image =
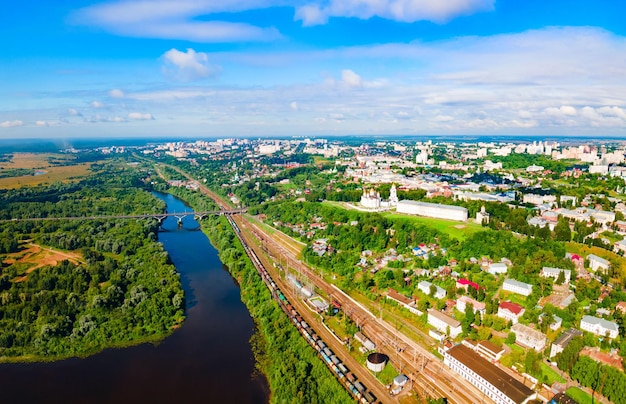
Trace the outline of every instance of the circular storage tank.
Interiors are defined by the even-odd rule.
[[[375,372],[379,372],[383,370],[386,364],[389,359],[387,355],[380,353],[373,353],[368,356],[367,361],[367,367],[371,370]]]

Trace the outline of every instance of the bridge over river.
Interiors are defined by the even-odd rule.
[[[196,220],[200,220],[210,215],[229,215],[240,214],[246,212],[245,208],[241,209],[219,210],[196,212],[192,211],[186,212],[141,214],[127,215],[106,215],[84,216],[58,217],[44,217],[22,218],[0,219],[0,223],[24,221],[45,221],[68,220],[97,220],[120,219],[134,219],[155,218],[161,223],[168,217],[173,217],[177,218],[180,224],[185,216],[193,216]]]

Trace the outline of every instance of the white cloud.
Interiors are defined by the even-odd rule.
[[[601,114],[607,116],[613,116],[621,118],[626,120],[626,109],[615,106],[606,106],[604,107],[598,108],[597,111]]]
[[[558,108],[554,107],[552,107],[546,108],[544,111],[546,115],[553,116],[553,117],[562,118],[571,116],[575,116],[577,113],[577,109],[571,106],[562,106]]]
[[[21,126],[23,125],[23,121],[19,120],[14,120],[10,121],[6,120],[8,121],[0,122],[0,127],[4,128],[8,128]]]
[[[290,108],[295,111],[299,110],[299,107],[296,101],[292,101],[290,104]]]
[[[185,53],[173,48],[163,54],[162,58],[164,62],[163,71],[165,75],[179,81],[190,81],[205,78],[217,74],[221,68],[210,63],[207,53],[201,52],[197,52],[189,47]]]
[[[341,74],[342,80],[344,83],[350,87],[359,87],[362,85],[362,81],[360,76],[352,70],[346,69],[347,70],[342,70]]]
[[[301,20],[304,26],[318,25],[326,23],[329,17],[353,17],[361,19],[369,19],[373,17],[378,17],[403,22],[412,22],[424,20],[443,23],[459,16],[472,14],[483,11],[493,10],[495,0],[331,0],[327,4],[311,3],[296,9],[295,20]]]
[[[124,93],[121,89],[113,89],[109,91],[108,95],[113,98],[124,98],[125,94]]]
[[[310,26],[326,24],[328,20],[328,13],[322,10],[319,5],[315,4],[310,4],[297,8],[296,10],[294,18],[295,21],[302,21],[303,26]]]
[[[48,126],[47,122],[40,120],[39,120],[35,122],[35,125],[41,127]]]
[[[133,112],[128,114],[128,119],[135,120],[152,120],[155,118],[149,113],[145,113]]]
[[[89,104],[94,108],[103,108],[104,106],[104,104],[102,102],[98,101],[93,101]]]
[[[118,35],[149,38],[184,40],[198,42],[268,41],[281,37],[276,29],[256,26],[244,23],[206,20],[213,13],[230,13],[267,7],[273,3],[268,0],[242,0],[221,2],[209,0],[179,0],[175,1],[161,0],[120,0],[90,6],[77,11],[69,19],[73,24],[97,27]]]
[[[71,108],[67,111],[69,115],[74,116],[82,116],[82,114],[77,110],[73,108]]]

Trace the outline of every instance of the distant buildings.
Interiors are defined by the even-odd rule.
[[[504,281],[502,288],[503,290],[508,291],[526,296],[529,296],[532,292],[532,285],[511,279],[508,279]]]
[[[604,319],[586,315],[581,319],[580,325],[580,329],[591,332],[599,336],[603,337],[616,338],[618,335],[619,326],[614,322],[609,321]]]
[[[406,200],[402,200],[398,202],[396,210],[398,213],[413,214],[421,216],[453,220],[466,222],[468,218],[468,212],[466,208],[458,206],[438,204]]]

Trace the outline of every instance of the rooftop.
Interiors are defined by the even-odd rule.
[[[447,353],[487,381],[516,403],[522,403],[530,396],[534,394],[533,390],[523,384],[499,368],[477,354],[469,348],[462,345],[457,345],[447,351]]]
[[[460,326],[461,324],[458,320],[454,319],[447,315],[435,309],[430,308],[432,309],[428,309],[428,314],[433,316],[444,322],[450,326],[451,328],[455,328]]]
[[[414,201],[410,200],[401,200],[402,203],[407,204],[418,206],[427,207],[435,207],[447,209],[460,211],[467,212],[467,209],[463,207],[451,205],[439,204],[423,202]]]
[[[499,308],[505,309],[517,315],[519,315],[524,309],[523,307],[517,304],[513,303],[509,301],[505,301],[500,303]]]

